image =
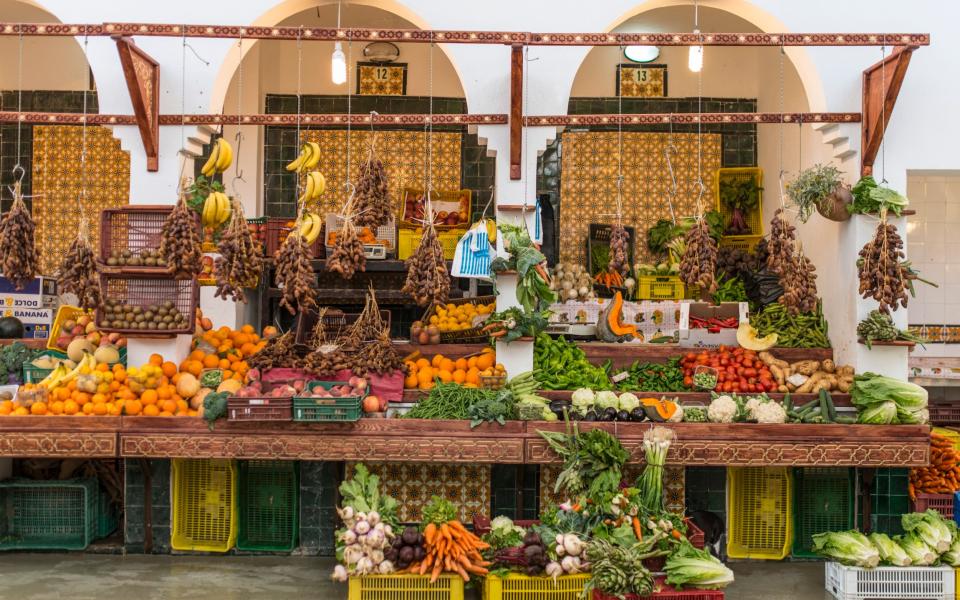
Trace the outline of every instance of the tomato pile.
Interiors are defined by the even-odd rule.
[[[680,364],[684,373],[684,384],[688,387],[693,387],[693,376],[695,369],[699,366],[711,367],[717,371],[718,381],[714,391],[719,392],[753,393],[772,392],[776,391],[777,385],[769,369],[759,358],[757,352],[740,347],[732,348],[721,346],[716,349],[703,349],[698,352],[689,352],[681,360]]]

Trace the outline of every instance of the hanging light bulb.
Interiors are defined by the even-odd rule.
[[[340,85],[345,83],[347,79],[347,71],[346,58],[342,48],[342,44],[339,41],[335,43],[335,47],[332,56],[331,66],[332,82],[337,85]]]
[[[347,70],[346,57],[343,51],[342,43],[337,41],[332,55],[331,64],[331,72],[332,82],[336,85],[344,84],[347,80]],[[341,2],[338,1],[337,24],[338,33],[341,25]]]
[[[698,73],[702,70],[703,62],[703,46],[701,45],[689,46],[688,63],[688,68],[693,72]],[[693,33],[697,35],[699,40],[700,29],[699,31],[699,19],[698,2],[695,0],[694,3],[695,10],[694,27]]]
[[[703,64],[703,45],[695,45],[689,47],[688,64],[690,71],[697,73],[701,71]],[[694,34],[700,34],[699,30],[694,30]]]

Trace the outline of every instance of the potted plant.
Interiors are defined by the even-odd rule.
[[[798,211],[798,216],[803,223],[807,222],[815,210],[825,218],[836,221],[844,221],[850,218],[850,214],[846,207],[854,200],[849,187],[845,186],[841,178],[842,173],[832,165],[822,165],[818,164],[801,172],[795,180],[787,184],[786,188],[787,194]]]
[[[721,202],[733,212],[725,231],[725,235],[749,235],[754,233],[746,222],[745,214],[758,208],[760,200],[760,193],[762,189],[753,176],[748,179],[735,179],[729,178],[721,180],[719,193]]]

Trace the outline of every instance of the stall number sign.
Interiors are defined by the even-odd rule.
[[[667,70],[666,65],[618,65],[617,78],[618,94],[624,97],[652,98],[659,97],[667,97]]]
[[[357,90],[358,95],[394,95],[401,96],[406,95],[407,65],[400,63],[383,64],[373,63],[358,63]]]

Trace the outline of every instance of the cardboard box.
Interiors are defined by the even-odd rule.
[[[679,342],[681,347],[714,347],[722,345],[737,346],[736,328],[722,329],[716,333],[711,333],[707,328],[689,328],[690,316],[706,319],[714,318],[725,319],[733,316],[740,322],[748,321],[749,304],[745,302],[722,303],[718,305],[699,302],[685,302],[681,304],[680,317]]]
[[[37,339],[47,339],[49,338],[51,326],[44,324],[24,324],[24,338]]]
[[[623,322],[636,326],[641,335],[639,339],[632,340],[628,343],[646,343],[650,340],[676,336],[678,329],[682,303],[673,301],[626,301],[623,305]],[[611,299],[600,299],[590,302],[571,301],[550,305],[550,325],[596,326],[601,311]]]
[[[50,308],[17,308],[3,307],[2,312],[3,317],[11,316],[15,317],[25,324],[51,326],[53,322],[55,314],[54,310]]]
[[[34,308],[45,308],[56,309],[58,302],[56,278],[38,277],[28,284],[22,290],[16,290],[11,282],[5,278],[0,277],[0,305],[5,309],[17,308],[21,309]]]

